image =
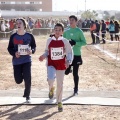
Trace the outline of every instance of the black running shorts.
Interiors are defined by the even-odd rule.
[[[79,56],[74,56],[73,62],[72,62],[71,66],[78,65],[82,65],[83,61],[82,60],[81,55]]]

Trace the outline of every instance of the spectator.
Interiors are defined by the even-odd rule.
[[[31,18],[28,19],[28,24],[31,30],[32,28],[33,30],[34,22],[32,18]]]
[[[1,31],[4,32],[6,31],[6,27],[4,21],[1,21],[1,24],[0,28],[1,26]]]
[[[92,44],[95,44],[95,35],[94,34],[96,30],[96,25],[94,21],[91,21],[90,29],[92,40]]]
[[[115,26],[115,36],[116,42],[118,40],[119,42],[119,37],[118,32],[119,34],[119,27],[120,29],[118,22],[119,21],[116,21],[114,22]]]
[[[12,30],[16,27],[15,26],[13,19],[12,18],[9,22],[10,28],[10,30]]]
[[[52,23],[51,20],[48,20],[47,25],[47,27],[51,28],[52,24],[51,26]]]
[[[96,44],[100,43],[99,36],[100,29],[100,25],[98,21],[98,20],[95,21],[96,27],[96,31],[95,31],[97,36],[96,37]]]
[[[107,32],[109,32],[108,25],[109,27],[110,21],[108,18],[106,22],[105,21],[106,27]]]
[[[101,20],[102,24],[101,23],[101,27],[102,39],[104,45],[106,43],[105,39],[106,29],[106,25],[104,21],[105,20]]]
[[[82,21],[81,18],[78,22],[77,26],[79,27],[77,28],[82,28]]]
[[[5,21],[6,31],[9,31],[10,29],[10,25],[8,20]]]
[[[39,19],[37,19],[34,26],[36,28],[41,28],[42,27],[41,23]]]
[[[113,21],[111,20],[109,25],[108,28],[110,33],[111,41],[113,41],[113,35],[115,32],[115,26]]]
[[[55,22],[56,21],[52,20],[51,26],[52,30],[55,26]]]

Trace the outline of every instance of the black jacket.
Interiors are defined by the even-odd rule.
[[[119,25],[120,24],[115,24],[115,33],[119,33],[119,27],[120,29]]]
[[[96,23],[96,32],[99,32],[100,30],[100,25],[97,21]]]
[[[102,23],[101,28],[101,32],[106,33],[106,24],[104,23]]]

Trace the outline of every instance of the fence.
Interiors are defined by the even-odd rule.
[[[27,31],[27,32],[32,33],[34,35],[42,35],[40,34],[45,35],[46,35],[51,33],[53,29],[49,28],[36,28],[28,30]],[[14,29],[14,30],[6,32],[4,32],[0,31],[0,38],[9,38],[11,34],[15,33],[17,29]]]
[[[49,34],[53,32],[53,28],[34,28],[26,31],[29,32],[33,34],[34,35],[45,35]],[[14,31],[15,33],[17,29],[14,29],[14,30],[6,32],[4,32],[0,31],[0,38],[9,38],[12,33],[13,35]],[[81,28],[84,32],[87,31],[89,31],[89,28]]]

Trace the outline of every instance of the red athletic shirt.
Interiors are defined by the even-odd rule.
[[[107,26],[111,23],[108,21],[105,22]]]
[[[63,48],[63,52],[64,52],[64,48],[65,48],[64,42],[62,40],[51,40],[51,42],[49,43],[48,48],[49,49],[49,55],[48,55],[48,66],[54,66],[56,70],[65,70],[67,68],[65,67],[65,56],[63,55],[63,58],[61,59],[54,60],[50,58],[53,56],[51,55],[52,54],[51,51],[52,49],[54,49],[54,48]],[[55,53],[55,55],[57,55],[57,53],[60,54],[57,52],[57,53]],[[54,54],[54,53],[53,54]]]

